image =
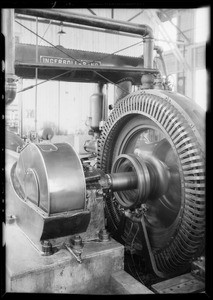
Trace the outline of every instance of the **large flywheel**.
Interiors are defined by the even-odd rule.
[[[104,127],[99,141],[98,152],[98,167],[108,174],[113,173],[137,174],[138,184],[134,188],[120,191],[113,191],[106,196],[106,213],[109,229],[115,237],[122,224],[124,214],[131,213],[137,215],[138,208],[143,210],[145,229],[157,272],[160,277],[167,277],[182,273],[189,268],[191,261],[204,251],[205,231],[205,114],[193,101],[179,94],[167,91],[147,90],[141,90],[125,97],[117,102]],[[123,229],[122,239],[126,244],[130,243],[139,254],[144,245],[144,241],[141,236],[142,227],[138,227],[138,222],[127,220]]]

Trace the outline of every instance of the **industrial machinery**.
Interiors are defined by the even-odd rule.
[[[79,158],[72,146],[66,143],[53,144],[49,141],[22,144],[19,156],[12,166],[10,172],[10,178],[14,195],[10,218],[15,218],[17,223],[32,242],[38,251],[44,255],[51,255],[65,246],[81,262],[82,239],[108,241],[110,236],[124,245],[127,251],[144,260],[147,272],[152,273],[162,280],[190,272],[192,262],[204,255],[205,241],[205,114],[195,103],[186,97],[171,91],[158,70],[153,67],[153,37],[151,29],[146,25],[126,24],[114,20],[105,22],[96,17],[54,12],[50,10],[17,9],[17,13],[60,20],[111,29],[142,34],[144,38],[144,54],[134,74],[134,67],[124,66],[122,70],[109,70],[107,66],[92,65],[88,66],[76,65],[71,67],[85,75],[85,82],[90,77],[87,72],[96,72],[93,79],[99,81],[99,91],[91,97],[91,117],[90,130],[93,138],[85,143],[85,149],[90,153],[96,153],[97,165],[92,164],[90,158]],[[105,105],[101,87],[105,81],[96,78],[99,71],[106,75],[108,71],[119,75],[116,82],[117,94],[114,105],[107,119],[103,114]],[[30,68],[42,67],[41,76],[46,76],[45,72],[50,66],[33,63]],[[138,77],[141,81],[140,88],[137,92],[131,92],[132,85],[139,84]],[[27,66],[19,62],[16,66],[18,74]],[[32,68],[27,73],[31,74]]]
[[[204,143],[203,139],[205,135],[203,126],[205,122],[199,108],[193,105],[190,100],[185,97],[170,92],[149,90],[136,92],[127,96],[118,102],[103,130],[99,144],[98,155],[99,166],[104,172],[115,171],[120,172],[124,171],[131,172],[133,168],[138,172],[140,180],[135,190],[131,191],[127,190],[109,195],[106,201],[109,224],[112,231],[122,233],[125,240],[131,244],[134,235],[132,230],[132,239],[129,235],[132,223],[138,233],[133,245],[137,251],[141,251],[141,242],[144,241],[147,246],[150,259],[157,275],[162,276],[170,276],[188,269],[192,259],[197,255],[201,255],[204,247],[205,223],[205,208]],[[124,216],[128,217],[124,226],[123,222]],[[138,164],[138,157],[144,162]],[[140,239],[140,231],[144,237]]]

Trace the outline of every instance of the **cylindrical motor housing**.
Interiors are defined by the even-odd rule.
[[[102,121],[103,113],[103,94],[99,92],[100,93],[94,93],[90,98],[90,112],[91,122],[90,126],[95,132],[99,131],[99,126],[101,119]]]
[[[145,37],[143,41],[144,41],[143,53],[144,59],[144,67],[147,68],[153,68],[153,57],[154,43],[154,39],[150,37]]]
[[[15,170],[15,175],[20,187],[20,191],[24,198],[33,203],[49,215],[66,212],[85,209],[85,205],[86,187],[83,169],[80,159],[74,149],[68,143],[46,144],[41,144],[29,143],[21,152]]]

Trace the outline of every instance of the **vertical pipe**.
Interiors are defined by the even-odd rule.
[[[102,95],[102,108],[101,121],[104,121],[105,119],[105,100],[104,102],[105,98],[103,92],[103,90],[104,84],[100,82],[98,84],[98,93]]]
[[[58,81],[58,129],[57,131],[59,136],[60,132],[60,86],[61,88],[60,83],[60,81]],[[60,47],[61,44],[61,35],[59,32],[58,37],[58,43]],[[60,28],[59,29],[60,31]]]
[[[58,81],[58,136],[60,133],[60,81]]]
[[[5,62],[5,68],[6,74],[10,74],[14,75],[15,71],[14,65],[15,57],[15,46],[14,27],[14,9],[3,9],[2,12],[2,31],[5,37],[5,53],[6,57]]]
[[[106,83],[105,87],[106,85],[106,103],[105,101],[106,106],[105,117],[105,121],[107,121],[108,117],[108,109],[109,97],[109,93],[108,88],[109,90],[108,83]]]
[[[106,121],[108,117],[108,104],[107,89],[107,84],[105,84],[103,90],[104,91],[103,94],[104,99],[103,104],[104,109],[103,116],[103,121]]]
[[[111,18],[114,19],[114,9],[111,9]]]
[[[37,132],[37,97],[38,91],[37,87],[38,79],[38,68],[36,68],[35,71],[35,132]],[[36,17],[36,63],[38,63],[38,17]]]
[[[20,129],[19,133],[22,138],[23,132],[23,93],[20,93],[18,99],[19,115],[19,121]],[[20,81],[21,85],[21,91],[23,88],[23,80],[21,77]]]
[[[144,41],[143,47],[144,63],[144,67],[147,68],[153,68],[153,60],[154,44],[154,39],[149,37],[145,37],[143,41]]]
[[[3,9],[2,12],[2,33],[4,34],[5,40],[5,100],[7,105],[11,103],[15,98],[16,97],[17,85],[16,81],[17,81],[15,74],[15,46],[14,25],[14,9]]]

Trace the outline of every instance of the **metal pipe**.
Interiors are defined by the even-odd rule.
[[[40,17],[43,18],[63,21],[66,22],[81,24],[93,27],[97,27],[107,29],[132,33],[153,38],[153,33],[152,28],[147,25],[143,25],[121,21],[117,21],[113,19],[106,18],[102,18],[95,16],[91,15],[87,15],[72,13],[68,13],[60,10],[54,9],[26,9],[20,8],[22,9],[15,9],[15,13]]]
[[[59,136],[60,134],[60,110],[61,106],[60,103],[61,105],[60,101],[61,97],[60,99],[60,86],[61,88],[60,83],[60,79],[58,82],[58,130],[57,131]]]
[[[17,90],[17,78],[15,74],[15,46],[14,25],[14,9],[3,9],[2,12],[2,33],[4,34],[5,40],[5,99],[6,105],[8,105],[15,99]]]
[[[37,104],[38,100],[38,68],[36,68],[35,71],[35,132],[37,132],[37,110],[38,102]],[[38,63],[38,16],[36,19],[36,63]]]
[[[98,82],[97,86],[98,92],[99,93],[102,95],[102,109],[101,118],[101,122],[105,120],[105,99],[103,91],[104,83],[102,82]]]
[[[138,38],[140,38],[141,37],[136,34],[128,33],[114,31],[112,30],[94,28],[89,28],[88,26],[80,25],[76,25],[65,23],[64,22],[63,27],[78,29],[82,29],[84,30],[98,32],[110,34],[124,36]],[[35,22],[35,18],[33,17],[29,17],[22,15],[18,15],[17,13],[16,19],[30,21]],[[49,20],[44,19],[40,19],[38,23],[49,24]],[[51,21],[51,25],[56,25],[57,27],[60,23],[57,21]]]
[[[111,9],[111,18],[114,19],[114,9]]]
[[[150,73],[159,73],[158,69],[138,67],[120,67],[104,66],[100,65],[96,66],[84,65],[76,65],[78,64],[71,66],[70,68],[68,64],[63,66],[63,70],[82,70],[80,71],[86,70],[93,71],[93,70],[101,72],[102,71],[121,71],[132,72],[145,73],[143,74]],[[40,63],[30,63],[16,62],[15,65],[17,67],[35,68],[37,67],[40,69],[56,69],[61,70],[61,66],[56,64]]]
[[[23,98],[22,93],[19,97],[18,101],[19,113],[20,127],[20,131],[19,133],[22,138],[23,134]],[[21,78],[20,81],[21,85],[21,89],[23,89],[23,78]]]
[[[136,173],[134,172],[123,172],[121,173],[114,173],[109,175],[111,180],[111,189],[114,191],[121,191],[133,189],[136,189],[138,184],[138,178]]]
[[[147,38],[145,44],[144,61],[144,65],[149,68],[153,68],[153,41],[154,37],[153,35],[153,31],[151,27],[147,25],[141,24],[130,23],[122,21],[117,21],[113,19],[105,18],[101,18],[96,16],[76,14],[77,13],[69,13],[55,9],[15,9],[15,12],[21,14],[34,16],[42,18],[57,20],[61,21],[66,22],[81,24],[89,26],[125,32],[137,34]]]
[[[164,72],[164,75],[167,76],[167,71],[165,61],[163,55],[163,48],[157,45],[154,46],[154,50],[156,50],[157,54],[158,54],[161,61]]]
[[[5,37],[5,55],[6,53],[5,68],[6,74],[15,74],[14,66],[15,56],[15,46],[14,39],[15,41],[14,32],[14,9],[3,9],[2,14],[2,18],[3,22],[2,23],[2,31]]]
[[[144,62],[144,67],[147,68],[153,68],[153,64],[154,52],[153,54],[154,46],[154,39],[149,37],[145,37],[147,38],[144,38],[143,50]]]

